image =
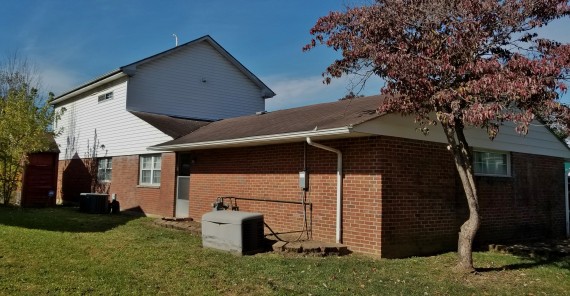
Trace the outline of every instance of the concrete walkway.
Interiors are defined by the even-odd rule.
[[[328,256],[333,255],[340,256],[345,255],[350,253],[347,247],[343,245],[334,243],[328,243],[312,240],[304,239],[296,240],[300,236],[297,234],[280,234],[279,237],[283,240],[280,240],[270,233],[266,233],[266,247],[267,251],[271,252],[294,254],[313,256]],[[164,218],[160,219],[156,219],[154,223],[162,227],[171,228],[186,231],[195,235],[201,236],[201,223],[188,219]]]

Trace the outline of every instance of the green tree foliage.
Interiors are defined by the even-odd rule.
[[[27,159],[28,154],[32,152],[40,152],[49,149],[50,143],[48,135],[52,132],[51,125],[58,116],[53,110],[46,99],[41,97],[37,88],[29,85],[34,81],[33,73],[27,62],[20,60],[14,56],[0,70],[0,201],[5,205],[10,203],[15,192],[18,188]]]

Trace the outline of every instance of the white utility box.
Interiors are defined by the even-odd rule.
[[[254,254],[263,251],[264,225],[263,215],[259,213],[244,212],[236,211],[214,211],[206,213],[202,217],[202,235],[203,247],[208,248],[212,248],[242,254]]]

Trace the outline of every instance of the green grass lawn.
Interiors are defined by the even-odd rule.
[[[482,272],[478,275],[457,275],[451,269],[455,262],[455,255],[451,253],[430,257],[390,260],[382,260],[356,255],[323,258],[286,256],[268,253],[242,257],[202,248],[200,238],[185,232],[155,226],[150,218],[141,218],[125,215],[116,216],[83,214],[72,208],[26,209],[0,208],[0,295],[86,294],[107,295],[182,295],[383,295],[498,295],[570,295],[570,257],[547,261],[536,261],[498,253],[478,253],[474,255],[476,266]]]

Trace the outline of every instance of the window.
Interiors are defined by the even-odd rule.
[[[112,177],[112,158],[102,158],[98,159],[98,172],[97,177],[99,182],[110,182]]]
[[[139,184],[144,185],[150,185],[155,186],[160,185],[161,173],[161,155],[145,155],[140,157],[140,177]]]
[[[486,151],[473,151],[474,161],[474,171],[475,175],[494,176],[499,176],[508,177],[511,175],[510,164],[510,155],[508,152]]]
[[[112,99],[113,97],[113,92],[109,92],[98,96],[98,102],[106,101]]]

